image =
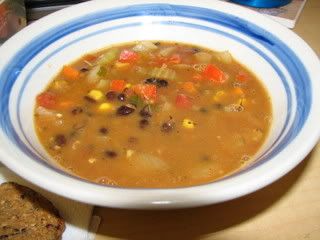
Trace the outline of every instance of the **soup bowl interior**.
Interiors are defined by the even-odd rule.
[[[165,208],[188,207],[215,203],[235,198],[256,190],[274,181],[286,173],[299,163],[315,144],[319,135],[318,125],[320,113],[319,98],[314,91],[320,87],[315,78],[319,68],[319,61],[310,48],[296,35],[283,27],[251,11],[226,3],[206,1],[199,2],[172,1],[168,4],[141,0],[133,4],[128,1],[121,1],[117,3],[104,3],[100,1],[94,1],[63,10],[32,24],[4,44],[0,50],[7,56],[0,63],[1,121],[0,156],[3,163],[18,174],[30,181],[48,190],[67,197],[92,204],[115,207],[136,208]],[[233,174],[215,182],[197,186],[173,189],[129,189],[98,185],[71,175],[56,164],[41,145],[36,134],[34,123],[34,109],[36,97],[58,73],[64,65],[88,53],[100,50],[106,46],[139,40],[174,41],[197,45],[219,51],[229,51],[233,57],[254,73],[262,82],[270,96],[272,104],[272,122],[268,137],[249,165]]]

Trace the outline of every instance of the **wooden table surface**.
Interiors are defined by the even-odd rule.
[[[96,240],[122,239],[147,240],[157,239],[161,240],[180,239],[188,240],[199,239],[222,240],[262,240],[266,239],[287,240],[305,239],[320,240],[320,142],[302,163],[288,174],[268,187],[236,200],[200,208],[165,211],[146,211],[124,210],[105,208],[95,208],[95,214],[101,216],[102,220]],[[316,52],[320,57],[320,0],[308,0],[294,31],[302,37]]]

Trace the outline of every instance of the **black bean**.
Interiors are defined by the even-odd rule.
[[[167,87],[168,86],[168,82],[165,80],[162,79],[158,81],[158,85],[156,86],[161,87]]]
[[[117,111],[117,115],[125,116],[130,114],[134,112],[135,111],[135,107],[133,105],[129,104],[125,105],[123,105],[118,108]]]
[[[192,48],[191,51],[193,53],[197,53],[201,51],[199,48]]]
[[[201,160],[204,161],[210,161],[211,159],[210,155],[203,155],[202,157],[201,155]]]
[[[217,104],[213,104],[213,108],[220,110],[223,108],[223,105],[219,103],[215,103]]]
[[[89,102],[92,103],[96,103],[96,101],[88,96],[84,96],[84,99]]]
[[[208,111],[209,110],[203,107],[202,107],[198,110],[202,113],[207,113]]]
[[[99,131],[101,134],[106,135],[108,133],[108,129],[104,127],[101,127],[99,130]]]
[[[145,118],[148,118],[152,116],[152,110],[150,105],[145,105],[141,110],[139,113],[140,115],[141,116]]]
[[[84,110],[80,107],[76,107],[72,109],[71,112],[73,115],[77,115],[82,113],[83,111]]]
[[[137,143],[138,142],[138,138],[134,137],[132,137],[132,136],[128,138],[128,142],[131,143]]]
[[[55,144],[59,146],[63,146],[65,145],[67,141],[65,136],[63,134],[59,134],[55,136],[54,140]]]
[[[105,150],[105,155],[110,158],[114,158],[117,157],[117,153],[114,151],[107,150],[106,152]]]
[[[106,93],[106,98],[111,101],[116,99],[117,97],[117,93],[113,91],[110,91]]]
[[[158,87],[166,87],[168,86],[168,82],[166,80],[157,78],[149,78],[145,80],[144,83],[149,84],[153,84],[157,86]]]
[[[175,122],[173,120],[169,120],[169,121],[163,123],[161,127],[161,131],[164,132],[169,132],[173,130],[175,126]]]
[[[149,84],[156,84],[157,82],[157,78],[149,78],[145,80],[144,83]]]
[[[124,101],[126,100],[126,95],[124,93],[120,93],[122,94],[119,94],[117,98],[118,100],[123,102]]]
[[[139,124],[140,128],[144,129],[146,127],[149,125],[149,121],[147,119],[143,119],[141,120],[140,120]]]
[[[80,71],[82,72],[86,72],[90,70],[87,68],[81,68]]]
[[[159,46],[161,45],[161,42],[155,42],[154,45]]]

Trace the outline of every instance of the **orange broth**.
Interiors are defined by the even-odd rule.
[[[35,125],[38,137],[46,150],[61,166],[79,177],[99,183],[124,187],[163,188],[188,186],[208,183],[228,175],[241,168],[250,161],[265,141],[270,127],[272,115],[270,99],[261,82],[248,70],[239,63],[227,52],[216,52],[202,47],[173,42],[140,41],[111,46],[99,52],[91,53],[72,63],[65,66],[44,91],[37,96],[37,104],[35,108]]]

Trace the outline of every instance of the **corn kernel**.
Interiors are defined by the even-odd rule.
[[[95,158],[90,158],[89,157],[88,162],[92,164],[93,163],[94,163],[98,160]]]
[[[112,110],[113,110],[113,105],[109,103],[103,103],[99,105],[98,110],[100,112],[108,112]]]
[[[213,97],[213,100],[217,102],[220,101],[225,94],[226,93],[222,90],[218,91],[217,91]]]
[[[182,123],[182,126],[185,128],[189,129],[193,129],[195,126],[195,124],[192,120],[188,119],[184,119]]]
[[[129,158],[133,155],[135,151],[130,149],[129,148],[126,152],[126,157]]]
[[[237,104],[242,105],[240,106],[245,106],[247,102],[246,98],[240,98],[239,100],[238,98]]]
[[[93,90],[90,91],[87,95],[87,96],[96,101],[99,101],[103,99],[104,95],[102,91],[93,89]]]
[[[132,86],[132,84],[128,83],[125,85],[125,88],[131,88]]]

